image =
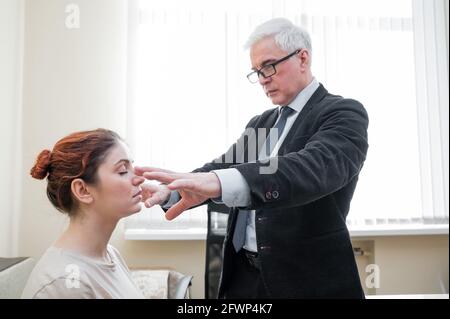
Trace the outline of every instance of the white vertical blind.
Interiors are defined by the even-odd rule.
[[[445,0],[413,0],[415,47],[415,58],[417,98],[417,107],[419,120],[419,138],[423,203],[422,210],[423,218],[428,221],[438,221],[448,223],[449,208],[448,204],[449,196],[449,174],[448,170],[449,164],[449,156],[448,152],[449,142],[449,105],[448,72],[449,68],[448,57],[448,8]],[[447,22],[445,15],[447,11]]]
[[[260,23],[276,16],[283,16],[306,28],[312,36],[313,54],[313,74],[332,93],[359,100],[369,112],[369,153],[354,198],[348,220],[349,224],[406,223],[438,220],[448,223],[448,205],[442,201],[445,184],[448,190],[448,171],[442,171],[445,158],[435,166],[434,157],[446,154],[448,167],[448,141],[441,135],[449,125],[439,116],[431,123],[423,119],[437,99],[444,104],[448,78],[444,89],[441,78],[436,78],[440,90],[422,92],[422,79],[430,69],[429,63],[419,63],[415,54],[427,44],[417,42],[417,35],[426,29],[415,21],[418,12],[427,13],[417,9],[417,3],[427,2],[416,0],[414,15],[411,0],[357,0],[335,1],[330,0],[240,1],[172,1],[137,1],[136,14],[130,16],[129,134],[128,139],[135,154],[136,163],[181,171],[189,171],[218,156],[237,138],[250,118],[272,106],[258,85],[250,85],[245,76],[250,70],[249,53],[243,50],[243,45],[251,31]],[[155,208],[131,217],[127,221],[128,227],[166,228],[204,225],[206,216],[204,206],[185,214],[173,222],[165,222],[161,209]],[[439,152],[432,147],[438,134]],[[428,129],[439,123],[432,136]]]

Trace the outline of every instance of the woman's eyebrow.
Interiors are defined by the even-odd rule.
[[[115,166],[122,163],[122,162],[130,165],[131,164],[135,161],[127,159],[126,159],[121,159],[113,165],[115,165]]]

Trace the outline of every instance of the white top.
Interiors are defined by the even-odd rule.
[[[107,245],[107,252],[108,262],[104,262],[73,252],[52,246],[45,252],[33,270],[30,276],[22,294],[22,298],[27,299],[80,299],[84,298],[89,299],[110,299],[114,298],[139,299],[144,297],[132,280],[129,270],[119,252],[113,246]]]

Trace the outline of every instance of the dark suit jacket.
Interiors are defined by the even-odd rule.
[[[244,209],[256,209],[256,233],[258,249],[262,266],[262,276],[272,298],[364,298],[349,234],[345,222],[361,168],[365,160],[368,147],[367,135],[368,117],[364,107],[357,101],[330,94],[321,84],[298,116],[279,150],[278,168],[274,174],[268,175],[260,174],[260,167],[268,166],[266,162],[252,160],[249,147],[258,136],[258,131],[244,134],[225,154],[195,171],[201,172],[234,167],[244,176],[251,190],[251,204]],[[227,232],[224,243],[224,254],[219,297],[223,297],[232,272],[233,259],[236,255],[232,242],[238,208],[231,208]],[[278,115],[277,109],[271,109],[255,117],[247,124],[247,129],[268,128],[273,126]],[[244,163],[239,160],[241,145],[246,152]]]

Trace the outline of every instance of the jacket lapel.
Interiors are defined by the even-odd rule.
[[[328,92],[321,83],[319,86],[300,112],[295,121],[290,129],[279,150],[279,155],[284,155],[285,149],[301,126],[302,121],[307,117],[312,108],[322,100]]]
[[[246,154],[249,154],[248,149],[249,145],[253,145],[256,146],[256,158],[252,157],[247,160],[251,161],[255,160],[259,158],[260,151],[271,129],[274,125],[278,117],[278,107],[269,112],[259,120],[253,128],[255,133],[249,137],[249,141],[246,143],[245,148]],[[259,134],[262,129],[265,135],[264,138],[258,138]],[[249,153],[253,155],[253,152]]]
[[[266,140],[268,136],[271,128],[274,126],[279,114],[278,108],[275,108],[269,115],[266,121],[265,120],[262,127],[265,128],[265,138]]]

